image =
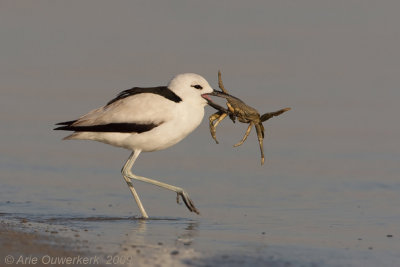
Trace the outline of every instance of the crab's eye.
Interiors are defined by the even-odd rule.
[[[204,88],[200,85],[196,84],[197,85],[192,85],[190,86],[200,90]]]

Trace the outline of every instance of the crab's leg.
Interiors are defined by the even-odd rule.
[[[235,113],[233,112],[235,111],[232,105],[228,102],[226,104],[228,108],[228,109],[231,113]]]
[[[229,111],[221,106],[211,101],[208,101],[208,105],[209,105],[219,111],[222,112],[228,113]]]
[[[220,89],[226,94],[228,94],[228,93],[223,84],[221,76],[221,72],[222,71],[218,70],[218,84]]]
[[[237,147],[243,144],[247,138],[251,131],[253,124],[254,123],[250,122],[248,127],[246,131],[244,136],[240,142],[234,145],[234,147]]]
[[[259,143],[261,155],[261,165],[263,165],[265,160],[263,149],[263,131],[260,125],[262,125],[261,123],[259,124],[255,124],[256,132],[257,130],[257,135]]]
[[[216,128],[221,121],[227,116],[227,113],[219,112],[217,112],[209,117],[209,122],[210,132],[212,136],[212,137],[216,142],[218,145],[219,143],[216,137]]]
[[[233,123],[235,123],[235,119],[236,119],[235,115],[235,111],[233,107],[229,102],[229,98],[227,103],[226,103],[228,110],[228,114]]]
[[[223,113],[221,112],[217,112],[213,114],[209,117],[209,127],[212,138],[216,141],[217,145],[218,143],[218,142],[216,138],[216,129],[214,125],[214,121],[216,121]]]
[[[262,122],[263,122],[275,116],[278,116],[287,111],[291,110],[291,108],[286,108],[273,112],[263,114],[260,119],[261,121]]]
[[[214,122],[214,127],[217,127],[220,122],[227,116],[227,113],[222,113],[222,116],[221,114],[215,123]]]

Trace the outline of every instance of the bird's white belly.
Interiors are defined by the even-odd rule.
[[[95,138],[91,137],[90,139],[131,150],[139,149],[145,152],[160,150],[167,148],[174,145],[183,139],[195,129],[196,129],[201,122],[204,115],[204,107],[194,108],[182,105],[177,108],[169,119],[158,126],[149,131],[140,133],[92,133],[97,135]]]

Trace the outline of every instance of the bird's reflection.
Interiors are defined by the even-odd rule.
[[[188,222],[187,226],[186,227],[182,232],[183,233],[178,234],[176,239],[175,244],[177,246],[182,245],[189,246],[193,243],[196,236],[198,236],[198,232],[199,224],[196,220],[195,222]]]
[[[198,235],[199,229],[199,221],[174,220],[154,219],[152,220],[136,220],[127,234],[125,234],[127,238],[122,242],[124,247],[138,247],[143,246],[147,247],[167,245],[172,245],[176,247],[189,246],[193,244],[195,239]]]

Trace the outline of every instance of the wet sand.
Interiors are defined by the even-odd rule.
[[[151,220],[146,221],[132,217],[121,218],[103,217],[72,218],[78,224],[70,224],[71,218],[67,220],[54,218],[33,219],[23,218],[18,215],[2,214],[0,222],[0,252],[1,266],[27,265],[32,266],[154,266],[267,266],[275,267],[292,266],[396,266],[400,262],[395,253],[382,253],[382,251],[374,251],[373,244],[367,249],[346,248],[348,249],[319,248],[307,246],[294,246],[276,245],[272,243],[263,247],[223,250],[215,249],[209,250],[195,246],[196,238],[193,233],[196,229],[196,223],[189,225],[184,233],[176,233],[176,239],[171,243],[169,239],[170,233],[163,235],[164,230],[154,233],[153,238],[146,238],[153,235],[146,227],[151,226]],[[120,221],[131,225],[136,223],[139,227],[133,233],[116,234],[117,238],[108,236],[106,225],[98,228],[99,224],[109,223],[115,227],[121,226]],[[158,229],[163,223],[168,227],[178,222],[180,227],[185,226],[176,220],[162,220],[156,219]],[[388,244],[396,238],[392,235],[386,235]],[[266,233],[262,232],[259,236],[267,238]],[[357,242],[363,242],[361,238]]]
[[[269,266],[276,267],[292,265],[296,266],[296,263],[270,256],[266,258],[242,254],[217,254],[201,253],[189,247],[190,241],[184,239],[180,245],[172,246],[166,245],[161,241],[156,244],[136,245],[119,244],[120,249],[104,251],[100,244],[90,240],[82,239],[81,232],[87,232],[87,229],[78,230],[57,225],[32,222],[26,219],[12,220],[5,219],[0,221],[0,258],[3,264],[10,266],[20,265],[37,266],[140,266],[254,266]],[[317,266],[314,262],[306,265],[303,261],[302,266]]]
[[[0,225],[0,238],[1,242],[0,251],[1,266],[5,265],[51,265],[65,259],[65,263],[71,262],[75,266],[84,266],[87,258],[92,257],[87,245],[74,236],[78,234],[70,233],[70,237],[62,237],[58,234],[62,231],[71,231],[66,228],[58,228],[49,226],[45,229],[33,226],[27,219],[21,219],[19,222],[15,220],[1,220]]]
[[[1,262],[0,266],[6,265],[11,266],[15,265],[44,266],[111,266],[186,266],[185,262],[195,261],[200,254],[191,249],[183,249],[176,247],[165,247],[161,241],[156,246],[148,245],[119,245],[120,248],[116,251],[111,250],[107,251],[103,251],[101,244],[82,238],[82,233],[87,232],[87,228],[79,230],[58,225],[31,222],[27,219],[11,220],[6,219],[0,221],[0,256]]]
[[[186,266],[182,261],[195,259],[196,253],[192,250],[182,250],[175,248],[164,248],[161,243],[158,247],[145,246],[125,248],[122,249],[123,253],[103,253],[99,251],[99,247],[90,248],[84,240],[80,240],[77,236],[68,238],[60,237],[53,231],[44,232],[42,231],[27,232],[25,226],[7,222],[9,223],[0,223],[1,240],[0,255],[2,262],[1,266],[6,265],[21,265],[50,266],[57,265],[61,266],[65,265],[80,266],[117,266],[121,265],[136,266]]]

